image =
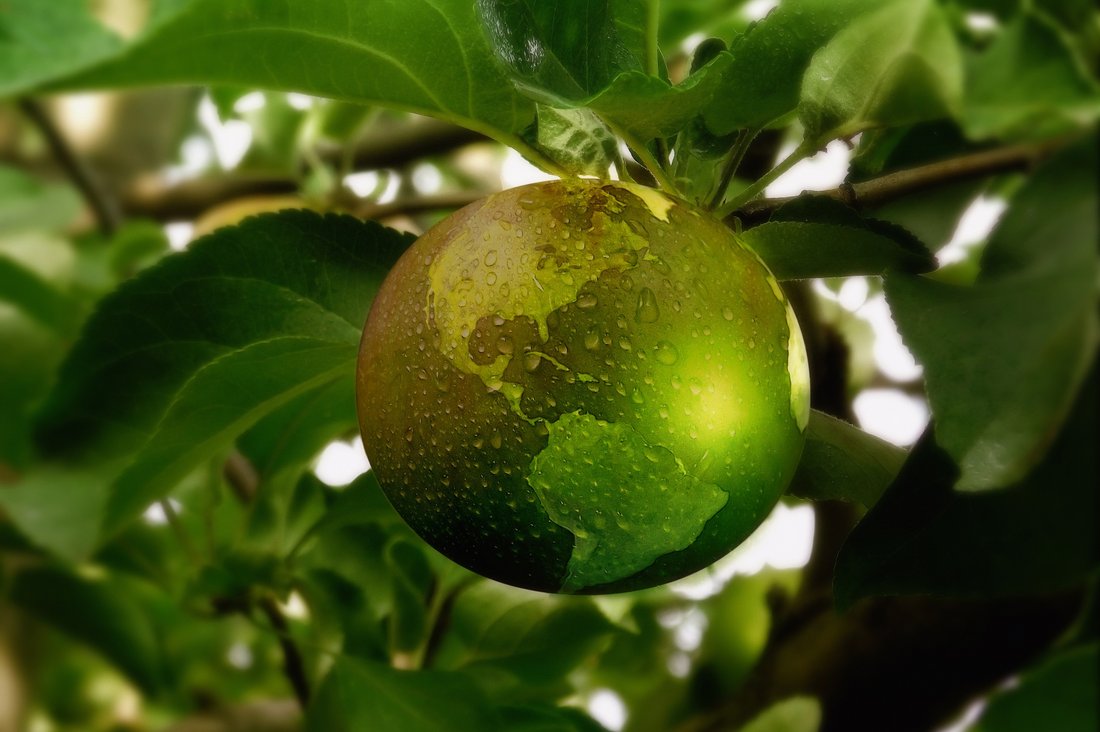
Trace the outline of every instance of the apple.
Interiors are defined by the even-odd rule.
[[[767,266],[728,228],[709,214],[652,189],[627,183],[572,179],[508,189],[458,211],[419,238],[392,269],[373,303],[361,344],[357,376],[357,404],[366,452],[380,484],[395,508],[421,537],[451,559],[485,576],[517,586],[549,592],[597,593],[633,590],[677,579],[711,564],[745,539],[766,517],[786,488],[801,455],[809,407],[809,380],[804,343],[793,312]]]

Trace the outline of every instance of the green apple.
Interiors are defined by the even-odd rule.
[[[458,212],[423,235],[395,265],[374,302],[363,336],[357,378],[360,423],[367,453],[378,480],[396,509],[426,541],[455,561],[492,579],[535,590],[574,593],[618,592],[661,584],[699,570],[729,552],[761,523],[785,490],[802,452],[809,399],[805,347],[794,314],[767,266],[724,225],[706,213],[647,187],[574,178],[504,190]]]

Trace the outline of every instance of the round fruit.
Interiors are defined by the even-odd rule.
[[[645,187],[587,180],[562,180],[503,191],[458,212],[423,235],[399,260],[376,297],[364,332],[358,370],[358,408],[366,452],[385,494],[412,528],[445,555],[476,572],[513,585],[545,591],[593,593],[638,589],[676,579],[708,565],[742,541],[768,514],[789,482],[801,453],[808,410],[808,372],[802,335],[779,286],[761,261],[715,218]]]

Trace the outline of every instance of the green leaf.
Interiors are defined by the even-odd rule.
[[[739,732],[817,732],[821,722],[821,707],[819,702],[811,697],[792,697],[772,705],[742,728]]]
[[[979,140],[993,137],[1019,139],[1048,137],[1083,127],[1100,117],[1100,86],[1090,75],[1070,44],[1065,33],[1052,22],[1032,10],[1026,10],[1014,18],[995,39],[991,46],[973,60],[968,73],[962,120],[968,135]]]
[[[614,10],[630,10],[634,26],[644,25],[644,3],[621,4],[619,8],[607,0],[566,0],[550,3],[533,0],[477,0],[477,8],[481,23],[497,57],[509,69],[517,83],[536,98],[546,101],[552,99],[578,100],[604,90],[621,71],[641,69],[640,49],[630,48],[620,34],[619,25],[625,18],[616,19]]]
[[[546,704],[505,705],[497,708],[502,720],[503,728],[509,732],[607,732],[604,727],[578,709],[567,707],[557,707]]]
[[[12,97],[65,74],[72,73],[115,54],[122,46],[121,40],[102,25],[90,12],[91,4],[85,0],[52,0],[48,3],[37,0],[7,0],[0,15],[0,98]]]
[[[803,77],[814,53],[844,26],[875,5],[864,0],[786,0],[765,18],[734,40],[730,50],[733,61],[723,75],[721,85],[704,114],[707,125],[714,134],[724,135],[741,128],[759,129],[796,110]]]
[[[606,89],[582,101],[582,105],[593,110],[616,129],[625,131],[631,138],[643,141],[672,135],[680,131],[708,105],[722,83],[722,75],[733,59],[729,54],[723,53],[676,85],[672,85],[666,80],[636,71],[628,71],[616,76]]]
[[[843,204],[823,197],[801,197],[781,207],[768,223],[743,231],[741,239],[757,253],[780,280],[859,275],[879,275],[890,269],[913,272],[928,272],[936,267],[936,259],[916,238],[900,227],[886,222],[863,218]]]
[[[9,592],[10,601],[37,619],[52,625],[77,640],[90,646],[113,664],[145,692],[155,691],[162,681],[161,652],[156,634],[148,618],[131,597],[131,590],[111,579],[90,579],[57,567],[41,566],[22,569],[15,577]]]
[[[959,488],[967,490],[1001,486],[1019,480],[1042,456],[1069,407],[1097,346],[1096,284],[1100,269],[1095,247],[1098,235],[1095,212],[1097,155],[1095,142],[1089,141],[1062,152],[1038,171],[1015,197],[985,251],[978,285],[960,286],[894,274],[886,279],[886,293],[903,338],[925,370],[925,379],[939,441],[958,462],[963,473]]]
[[[178,0],[162,10],[133,43],[110,60],[55,85],[66,90],[164,84],[215,84],[300,92],[352,102],[381,105],[447,119],[513,145],[523,146],[516,134],[532,122],[534,106],[519,95],[500,68],[477,21],[475,4],[421,0],[349,2],[345,0],[314,0],[306,6],[287,0]]]
[[[961,99],[963,82],[962,59],[954,34],[944,13],[934,0],[894,0],[857,19],[834,36],[814,57],[804,77],[798,111],[809,141],[820,144],[837,137],[847,137],[871,127],[907,124],[951,114]]]
[[[959,469],[929,433],[917,444],[894,484],[851,533],[837,560],[833,591],[839,608],[845,608],[863,596],[887,594],[932,594],[967,597],[1021,594],[1059,590],[1074,586],[1094,574],[1100,564],[1095,539],[1097,528],[1097,445],[1096,374],[1079,397],[1073,414],[1043,462],[1024,481],[996,492],[964,493],[952,490]]]
[[[906,451],[871,435],[852,425],[815,410],[811,414],[806,433],[807,440],[800,463],[788,491],[792,495],[812,500],[844,500],[856,502],[868,508],[874,505],[897,475],[905,461]]]
[[[106,484],[118,473],[118,466],[108,464],[84,470],[59,468],[54,466],[35,467],[14,486],[0,488],[0,505],[23,534],[35,544],[62,558],[75,562],[87,559],[94,547],[99,533],[100,519],[107,500]]]
[[[617,142],[614,136],[606,126],[591,110],[585,109],[556,108],[540,103],[537,107],[537,146],[566,171],[572,174],[606,177],[610,166],[618,155]]]
[[[77,315],[76,307],[72,299],[37,274],[23,267],[18,262],[8,259],[0,249],[0,302],[10,303],[35,320],[55,331],[64,334],[73,328]]]
[[[1092,732],[1100,715],[1100,654],[1095,644],[1058,653],[1034,670],[1025,672],[1013,687],[993,695],[978,722],[968,729],[972,732],[1024,732],[1047,728],[1055,721],[1058,732]]]
[[[439,665],[449,668],[488,666],[508,671],[526,685],[552,684],[559,680],[591,654],[616,628],[587,598],[550,596],[483,581],[463,591],[455,602],[452,614],[452,629],[439,653]]]
[[[0,166],[0,200],[4,201],[0,212],[0,235],[31,229],[38,230],[60,231],[73,222],[81,211],[81,201],[77,192],[67,185],[43,183],[18,170]],[[3,47],[0,45],[0,78],[3,78]],[[3,38],[2,16],[0,16],[0,39]]]
[[[411,732],[468,732],[472,730],[491,732],[502,729],[499,718],[472,680],[461,673],[432,671],[400,671],[384,665],[339,658],[319,689],[310,707],[305,728],[312,732],[350,732],[368,729],[391,730],[407,730]]]
[[[284,470],[302,468],[310,461],[333,439],[354,430],[357,424],[353,377],[337,378],[318,388],[302,394],[261,420],[239,438],[238,445],[260,474],[261,481],[269,479]]]
[[[412,238],[353,218],[289,211],[246,220],[242,225],[218,231],[137,276],[103,300],[63,365],[58,384],[43,411],[39,433],[41,446],[51,455],[72,459],[99,459],[137,454],[112,488],[105,528],[112,531],[170,488],[194,466],[215,455],[261,418],[300,395],[336,379],[347,379],[354,367],[356,347],[369,305],[388,269]]]

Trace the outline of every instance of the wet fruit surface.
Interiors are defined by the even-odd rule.
[[[705,567],[737,545],[763,520],[787,485],[800,456],[808,410],[808,373],[801,333],[778,285],[757,257],[717,220],[644,187],[569,179],[504,191],[458,212],[421,237],[392,270],[373,306],[362,341],[358,377],[359,414],[366,450],[380,483],[397,510],[421,536],[447,556],[489,578],[547,592],[614,592],[660,584]]]

